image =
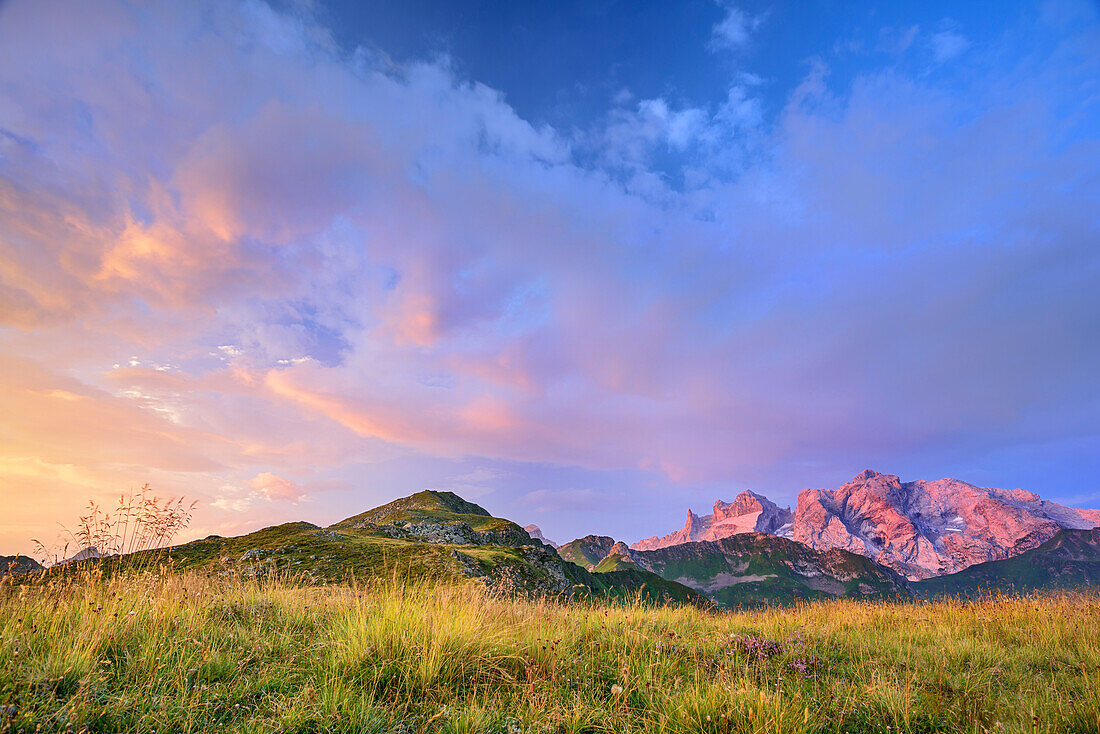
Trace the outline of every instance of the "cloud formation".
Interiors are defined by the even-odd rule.
[[[202,530],[288,517],[307,493],[335,520],[392,491],[373,481],[385,463],[418,458],[445,478],[506,462],[534,483],[548,465],[653,478],[628,492],[643,505],[676,487],[754,486],[778,495],[871,465],[895,472],[912,465],[946,473],[1013,446],[1050,445],[1097,435],[1100,301],[1095,206],[1100,155],[1097,104],[1081,92],[1099,75],[1095,19],[1049,34],[1026,55],[972,60],[967,78],[898,63],[831,87],[827,61],[817,59],[772,118],[752,91],[763,81],[745,73],[732,80],[727,100],[711,107],[651,99],[616,108],[601,129],[575,133],[528,123],[492,88],[461,78],[443,61],[381,67],[370,54],[340,48],[316,18],[250,2],[80,6],[27,1],[0,6],[0,354],[0,393],[0,493],[57,498],[49,510],[17,498],[0,541],[16,546],[63,501],[145,482],[199,498]],[[515,488],[499,500],[559,513],[603,495],[571,478],[568,486]],[[740,47],[756,22],[731,6],[714,37]],[[960,55],[967,44],[947,29],[927,41],[940,62]],[[452,482],[492,493],[498,474]]]
[[[931,36],[930,43],[936,61],[941,63],[949,60],[959,55],[968,48],[969,43],[965,37],[951,30],[943,30]]]
[[[713,50],[737,50],[743,48],[750,40],[751,32],[759,26],[762,18],[750,16],[740,8],[730,3],[722,2],[724,13],[722,20],[713,28],[711,42]]]
[[[302,487],[290,480],[268,472],[262,472],[254,477],[248,484],[251,489],[264,495],[268,500],[297,503],[307,497]]]

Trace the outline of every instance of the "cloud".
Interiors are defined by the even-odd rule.
[[[942,63],[958,56],[966,50],[970,44],[966,38],[950,30],[944,30],[932,35],[929,41],[936,63]]]
[[[904,54],[912,45],[918,36],[920,31],[919,25],[913,25],[902,27],[888,27],[880,29],[878,44],[878,50],[895,55]]]
[[[269,472],[262,472],[250,480],[248,484],[249,488],[255,492],[261,493],[267,500],[290,502],[296,504],[309,497],[303,488],[291,480],[278,476]]]
[[[655,159],[672,154],[687,162],[683,169],[713,172],[721,176],[739,168],[746,152],[759,146],[759,130],[763,122],[762,104],[756,89],[763,81],[754,75],[739,74],[735,83],[729,88],[726,99],[714,109],[695,107],[677,107],[664,98],[640,100],[633,109],[620,107],[612,110],[606,128],[600,130],[596,140],[599,159],[605,169],[614,174],[626,174],[636,192],[656,193],[656,198],[666,198],[671,193],[662,185],[654,189],[641,183],[646,175],[652,175]]]
[[[722,2],[725,13],[721,21],[712,28],[711,49],[716,51],[723,50],[740,50],[748,44],[751,32],[756,30],[762,21],[762,17],[752,17],[734,5]]]
[[[311,510],[337,520],[406,489],[441,486],[491,489],[493,501],[528,494],[549,513],[596,504],[577,475],[536,489],[477,474],[471,463],[506,464],[535,483],[555,466],[616,475],[638,508],[660,501],[673,484],[796,489],[870,465],[961,465],[1020,446],[1065,445],[1098,432],[1100,351],[1090,336],[1100,314],[1090,286],[1100,275],[1095,239],[1096,112],[1079,95],[1098,69],[1078,35],[1023,53],[987,55],[953,85],[891,65],[839,81],[815,58],[774,119],[763,114],[760,79],[739,75],[713,104],[622,98],[600,127],[580,136],[524,121],[497,91],[461,78],[443,62],[378,67],[362,54],[340,49],[317,19],[252,3],[152,3],[139,14],[109,2],[93,11],[43,2],[9,2],[0,9],[0,350],[0,374],[0,491],[11,506],[0,539],[8,543],[50,523],[57,508],[144,482],[202,500],[195,528],[210,532],[298,516],[292,503],[309,493]]]
[[[220,496],[210,503],[211,508],[227,512],[240,513],[247,512],[252,506],[253,497],[234,497]]]

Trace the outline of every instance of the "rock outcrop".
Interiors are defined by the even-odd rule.
[[[730,504],[719,500],[714,503],[711,514],[700,516],[688,509],[686,525],[680,530],[662,537],[651,537],[632,544],[630,548],[636,550],[653,550],[696,541],[712,541],[742,533],[757,532],[789,537],[793,515],[789,508],[780,508],[765,497],[751,491],[743,491]]]
[[[867,470],[836,490],[808,489],[800,493],[793,528],[793,539],[819,550],[838,548],[865,555],[913,580],[954,573],[974,564],[1008,558],[1041,545],[1062,529],[1088,529],[1097,526],[1100,512],[1068,508],[1021,489],[998,489],[982,487],[954,479],[902,483],[898,477]]]

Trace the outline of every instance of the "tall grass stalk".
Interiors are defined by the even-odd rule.
[[[136,553],[165,547],[189,524],[196,502],[187,503],[184,498],[162,498],[154,494],[149,484],[144,484],[139,490],[121,494],[113,508],[105,508],[93,500],[89,501],[86,511],[72,528],[62,525],[56,544],[47,544],[37,539],[33,541],[39,559],[46,565],[55,565],[66,560],[72,549],[80,560],[88,560]]]

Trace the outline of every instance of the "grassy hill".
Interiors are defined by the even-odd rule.
[[[1100,528],[1089,530],[1061,530],[1044,544],[1011,558],[974,565],[954,574],[926,579],[912,584],[916,593],[926,597],[959,596],[970,597],[992,594],[1025,593],[1034,591],[1068,589],[1100,585]]]
[[[212,537],[163,550],[108,561],[103,568],[147,567],[169,562],[175,570],[214,574],[222,578],[292,577],[309,584],[363,583],[371,579],[428,580],[439,583],[475,582],[494,592],[532,596],[593,597],[608,599],[640,598],[656,602],[690,603],[702,606],[709,604],[705,597],[684,586],[637,568],[611,574],[595,574],[561,559],[551,547],[533,539],[516,524],[498,517],[450,492],[422,491],[323,528],[304,522],[287,523],[233,538]]]
[[[390,523],[407,523],[427,521],[438,523],[465,523],[479,531],[506,529],[514,524],[507,520],[493,517],[489,512],[475,503],[471,503],[449,491],[424,490],[348,518],[331,526],[334,530],[373,527]]]

